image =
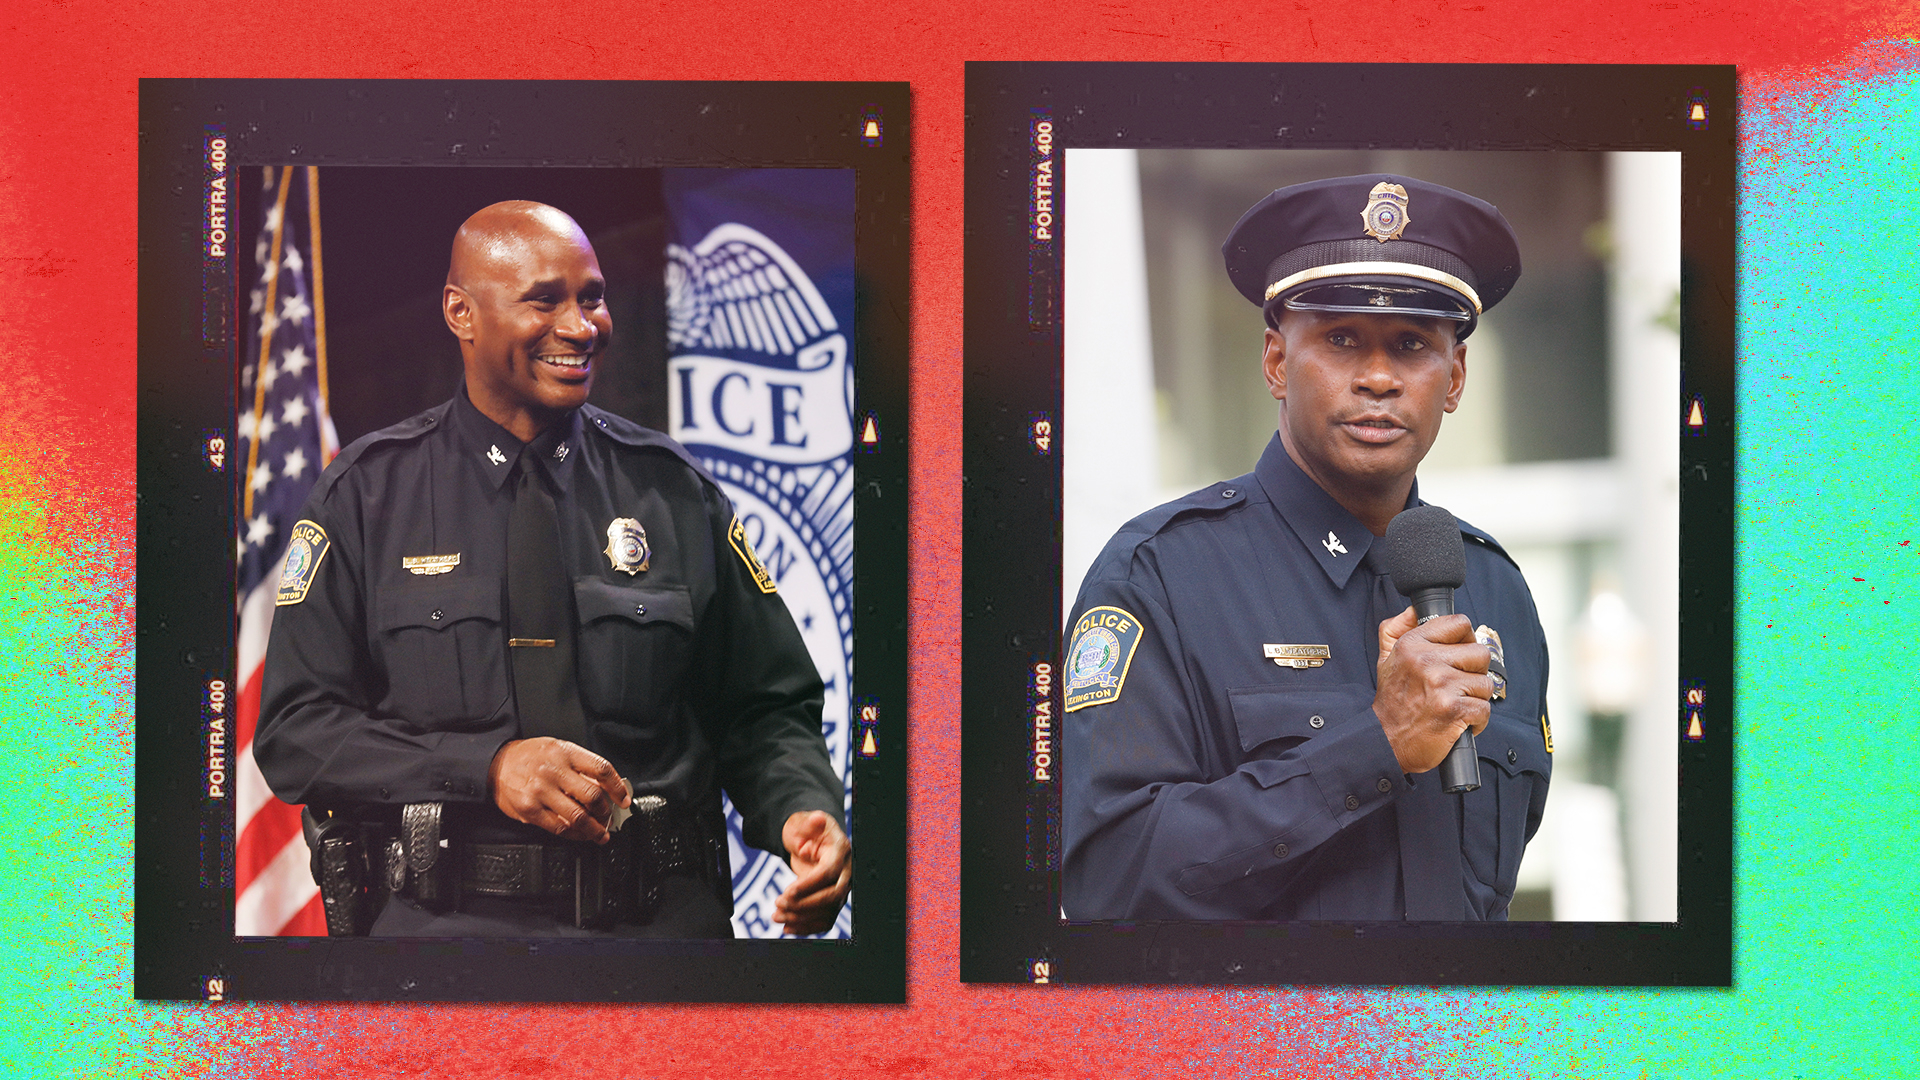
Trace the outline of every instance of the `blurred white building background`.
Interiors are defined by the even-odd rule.
[[[1679,155],[1658,153],[1269,150],[1069,150],[1065,162],[1065,403],[1063,419],[1063,617],[1100,547],[1132,515],[1197,488],[1250,470],[1276,427],[1277,413],[1260,374],[1262,315],[1228,283],[1218,247],[1242,212],[1273,189],[1316,178],[1374,172],[1407,174],[1471,193],[1498,206],[1519,234],[1524,272],[1512,294],[1482,320],[1470,341],[1467,391],[1419,473],[1421,496],[1498,537],[1525,572],[1548,638],[1555,767],[1545,818],[1522,863],[1513,919],[1664,922],[1676,919],[1678,706]]]

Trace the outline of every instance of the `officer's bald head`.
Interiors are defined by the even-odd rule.
[[[459,228],[453,242],[447,284],[471,291],[512,275],[536,246],[557,242],[577,245],[592,257],[592,247],[581,227],[567,214],[549,205],[525,200],[510,200],[493,204],[474,213]]]

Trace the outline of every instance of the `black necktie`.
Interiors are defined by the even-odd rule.
[[[509,524],[507,589],[510,660],[522,737],[550,736],[586,745],[586,725],[577,687],[575,669],[575,623],[572,585],[560,549],[554,500],[537,474],[540,470],[529,445],[516,466],[517,482]]]
[[[1421,921],[1459,921],[1466,918],[1458,823],[1458,799],[1442,794],[1437,769],[1415,777],[1413,789],[1401,791],[1394,807],[1400,844],[1402,881],[1407,919]],[[1373,576],[1370,597],[1371,654],[1378,655],[1378,624],[1405,611],[1406,603],[1395,605],[1389,596],[1390,577],[1384,566],[1384,545],[1377,537],[1367,552],[1365,567]]]

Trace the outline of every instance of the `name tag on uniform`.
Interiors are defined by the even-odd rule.
[[[427,576],[445,574],[460,564],[461,557],[460,552],[446,555],[433,555],[402,557],[403,568],[415,575]]]
[[[1301,644],[1269,644],[1263,644],[1263,656],[1272,659],[1277,666],[1297,669],[1316,668],[1323,666],[1330,657],[1330,648],[1325,645]]]

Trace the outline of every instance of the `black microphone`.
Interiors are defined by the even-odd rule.
[[[1385,538],[1385,564],[1397,590],[1410,600],[1419,623],[1454,612],[1453,592],[1466,581],[1464,547],[1456,518],[1443,507],[1428,505],[1405,510],[1391,520]],[[1448,793],[1463,793],[1480,788],[1478,760],[1472,729],[1464,729],[1440,766],[1442,789]]]

